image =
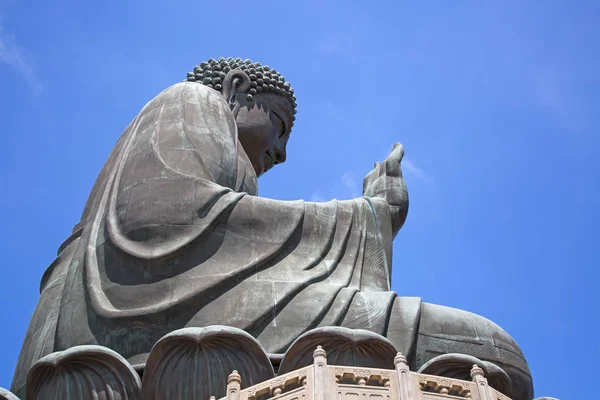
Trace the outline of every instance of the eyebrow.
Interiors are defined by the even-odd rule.
[[[286,107],[282,105],[277,102],[272,102],[271,105],[272,105],[271,110],[273,111],[274,107],[278,109],[278,112],[274,112],[284,123],[287,127],[287,124],[285,124],[285,119],[282,118],[279,111],[283,111],[284,114],[288,116],[288,120],[293,120],[292,114],[290,112]]]

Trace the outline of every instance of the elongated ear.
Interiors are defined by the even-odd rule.
[[[236,117],[240,106],[239,99],[239,95],[247,95],[251,85],[251,81],[248,75],[239,69],[233,69],[227,73],[223,81],[221,93],[230,107]]]

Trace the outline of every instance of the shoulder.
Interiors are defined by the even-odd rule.
[[[193,82],[184,81],[175,84],[167,88],[157,96],[180,96],[185,94],[190,93],[213,99],[221,99],[220,93],[213,89],[205,85],[199,83]]]
[[[163,105],[179,103],[187,103],[202,108],[209,105],[213,108],[216,107],[228,107],[220,93],[202,84],[191,82],[180,82],[165,89],[152,99],[143,109],[150,109]]]

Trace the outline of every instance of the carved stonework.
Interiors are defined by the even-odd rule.
[[[339,327],[328,327],[326,328],[318,328],[308,332],[301,336],[293,343],[285,354],[279,369],[280,373],[288,372],[309,365],[313,362],[313,351],[318,346],[322,346],[328,355],[328,364],[333,365],[359,366],[385,369],[386,368],[393,369],[393,360],[396,350],[391,342],[384,337],[373,332],[362,330],[355,330]]]
[[[366,385],[366,384],[369,379],[371,375],[371,371],[363,369],[355,369],[354,372],[354,376],[357,381],[358,379],[358,384],[362,386]]]
[[[303,371],[300,371],[298,379],[301,386],[303,386],[307,384],[307,371],[305,370],[301,370]]]
[[[390,376],[389,372],[382,372],[381,375],[382,383],[384,387],[389,387],[390,385]]]
[[[286,380],[285,377],[280,377],[270,382],[270,389],[274,396],[276,396],[282,393],[285,389]]]
[[[474,363],[469,370],[470,380],[423,374],[410,371],[403,355],[398,353],[395,358],[395,369],[381,369],[361,366],[327,365],[328,354],[319,346],[313,351],[314,363],[306,367],[274,376],[266,355],[252,336],[235,328],[219,326],[201,328],[186,328],[165,336],[153,347],[141,380],[125,359],[112,350],[98,346],[82,346],[49,355],[39,360],[29,373],[26,400],[190,400],[194,399],[225,400],[263,400],[277,397],[283,400],[374,399],[401,400],[446,400],[475,398],[479,400],[519,400],[505,395],[490,386],[484,368]],[[0,388],[0,400],[20,400],[13,393]],[[540,398],[536,400],[558,400],[550,398]]]
[[[424,374],[440,376],[464,380],[470,379],[475,374],[484,374],[490,386],[508,396],[512,396],[512,383],[508,374],[500,367],[490,362],[481,360],[469,355],[452,353],[442,355],[435,357],[423,365],[417,372]]]

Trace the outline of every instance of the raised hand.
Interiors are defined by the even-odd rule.
[[[402,176],[401,163],[404,153],[404,148],[400,143],[396,143],[393,148],[390,154],[383,163],[375,163],[374,169],[367,174],[363,183],[363,188],[364,196],[369,197],[376,197],[385,199],[390,207],[391,219],[393,235],[395,236],[405,222],[409,204],[407,188]]]

